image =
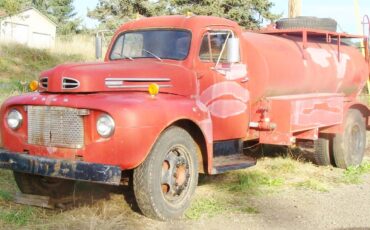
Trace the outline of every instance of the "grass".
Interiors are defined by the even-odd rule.
[[[229,184],[229,189],[230,191],[239,192],[246,192],[256,194],[260,192],[262,188],[269,188],[273,187],[273,188],[282,186],[284,183],[284,179],[280,177],[273,177],[269,175],[266,173],[259,171],[247,171],[245,172],[238,172],[237,175],[237,180]]]
[[[186,213],[186,217],[190,219],[198,219],[203,216],[212,217],[217,215],[223,212],[227,211],[228,208],[226,204],[222,202],[218,199],[202,197],[202,198],[195,200],[190,208]]]
[[[10,44],[0,43],[0,97],[1,101],[10,95],[16,95],[25,91],[24,89],[29,81],[36,79],[38,79],[40,72],[51,68],[59,64],[69,62],[74,62],[84,60],[83,56],[74,54],[57,54],[44,50],[36,49],[17,44]]]
[[[0,190],[0,200],[9,201],[11,201],[13,199],[13,195],[12,193],[8,191]]]
[[[303,189],[307,189],[314,190],[322,192],[329,192],[328,185],[318,180],[314,179],[308,179],[303,181],[302,181],[295,184],[296,187]]]
[[[9,224],[17,226],[23,226],[27,224],[32,220],[35,218],[34,208],[30,207],[21,207],[23,208],[7,210],[1,210],[0,208],[0,220],[7,224]]]
[[[360,165],[356,167],[350,167],[346,170],[345,170],[343,174],[342,181],[347,184],[358,184],[362,182],[362,176],[367,173],[370,173],[370,162],[366,161]]]
[[[56,39],[55,46],[51,49],[51,53],[54,54],[74,55],[78,55],[83,57],[84,59],[89,60],[94,60],[95,58],[95,40],[93,35],[69,35],[65,36],[58,36]]]
[[[236,196],[232,195],[228,197],[224,197],[224,196],[220,194],[216,194],[215,196],[207,197],[201,196],[194,200],[185,215],[188,219],[195,220],[202,218],[210,218],[226,212],[232,213],[234,212],[238,213],[255,214],[259,213],[257,209],[249,204],[247,200],[242,201]]]

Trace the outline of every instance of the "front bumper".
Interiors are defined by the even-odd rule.
[[[9,169],[14,171],[38,175],[58,178],[75,180],[106,184],[115,185],[119,185],[121,180],[121,169],[117,166],[98,164],[79,161],[75,161],[49,158],[29,155],[22,153],[13,153],[2,150],[0,152],[0,168]]]

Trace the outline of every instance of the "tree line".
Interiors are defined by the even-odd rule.
[[[135,18],[139,15],[145,17],[180,14],[185,15],[190,12],[196,15],[209,15],[227,18],[236,21],[242,26],[248,29],[252,29],[259,28],[263,20],[274,21],[280,16],[270,12],[273,5],[269,0],[100,0],[95,8],[88,11],[88,17],[98,20],[100,29],[114,29],[121,24]],[[34,7],[46,15],[58,25],[57,29],[58,33],[63,34],[76,33],[84,31],[81,18],[77,18],[75,9],[73,5],[73,0],[0,0],[0,9],[9,15],[13,15],[22,9],[29,7]]]
[[[147,17],[154,16],[180,14],[185,15],[190,12],[196,15],[208,15],[217,16],[230,19],[235,21],[245,28],[252,29],[258,28],[264,20],[273,21],[277,19],[280,16],[270,12],[273,5],[269,0],[155,0],[100,0],[95,9],[89,11],[88,16],[98,20],[102,28],[109,29],[113,29],[124,22],[135,18],[137,14]]]

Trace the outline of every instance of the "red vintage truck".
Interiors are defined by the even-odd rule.
[[[2,139],[5,150],[0,152],[0,167],[12,170],[20,190],[25,193],[53,196],[57,197],[72,191],[75,180],[115,185],[119,185],[124,172],[133,172],[133,186],[138,205],[144,214],[153,218],[166,220],[180,217],[188,206],[198,181],[198,173],[215,174],[255,166],[256,160],[243,153],[243,149],[255,143],[291,146],[302,143],[312,143],[314,149],[313,153],[318,164],[323,165],[331,164],[343,168],[361,163],[365,150],[369,111],[368,107],[356,100],[369,75],[368,52],[365,59],[357,49],[343,43],[342,39],[357,38],[367,40],[363,37],[312,28],[296,28],[274,29],[257,32],[244,31],[236,22],[216,17],[194,16],[164,16],[135,20],[124,24],[116,32],[106,54],[104,62],[68,64],[59,65],[40,74],[38,91],[10,98],[3,103],[1,110],[1,127]]]

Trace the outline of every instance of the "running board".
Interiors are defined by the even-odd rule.
[[[253,158],[244,154],[243,153],[243,142],[238,139],[234,140],[230,140],[217,142],[214,143],[214,154],[213,163],[212,174],[218,174],[230,171],[247,168],[255,165],[257,161]]]
[[[232,154],[234,155],[224,156],[220,156],[213,159],[213,165],[212,174],[218,174],[223,173],[229,171],[247,168],[255,165],[256,164],[256,160],[254,158],[247,156],[243,154]]]

